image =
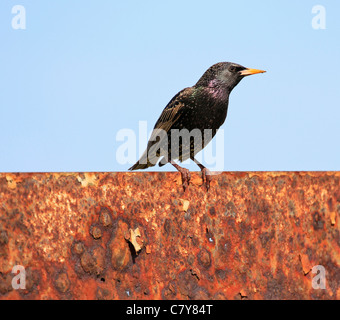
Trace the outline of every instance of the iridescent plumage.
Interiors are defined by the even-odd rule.
[[[177,165],[174,160],[184,161],[190,158],[199,166],[203,174],[203,179],[208,190],[211,178],[207,169],[195,159],[195,155],[205,147],[215,135],[218,129],[224,122],[227,115],[230,91],[241,81],[243,77],[250,74],[259,73],[264,71],[253,69],[248,69],[238,64],[227,62],[221,62],[210,67],[203,75],[193,87],[186,88],[175,95],[164,109],[155,125],[151,136],[148,143],[147,148],[137,163],[128,170],[145,169],[155,165],[160,158],[159,166],[161,166],[169,162],[175,166],[182,174],[183,185],[184,191],[189,184],[190,178],[190,174],[188,170]],[[174,135],[181,132],[183,133],[183,137],[178,139],[172,139]],[[193,138],[185,139],[184,133],[192,133]],[[210,132],[209,136],[204,132]]]

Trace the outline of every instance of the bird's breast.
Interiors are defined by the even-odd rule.
[[[228,105],[228,99],[222,103],[211,99],[202,99],[199,101],[197,101],[189,107],[185,113],[182,118],[182,124],[186,129],[191,130],[197,128],[201,130],[206,129],[217,129],[223,124],[225,120],[227,115]]]

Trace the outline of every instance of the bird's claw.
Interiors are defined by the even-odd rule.
[[[209,191],[210,187],[210,183],[212,179],[212,175],[209,169],[205,168],[204,168],[200,171],[202,171],[202,181],[205,186],[207,191]]]
[[[190,171],[189,170],[185,168],[181,168],[181,171],[180,171],[182,179],[182,184],[184,192],[185,192],[189,185],[191,177]]]

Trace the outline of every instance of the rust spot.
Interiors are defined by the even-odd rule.
[[[7,184],[9,189],[15,189],[17,185],[17,183],[14,175],[10,174],[7,174],[6,176]]]
[[[336,214],[333,210],[330,214],[330,217],[331,225],[334,226],[336,222]]]
[[[310,272],[312,268],[311,265],[310,261],[309,260],[308,255],[304,254],[299,254],[299,258],[301,263],[303,272],[305,276]]]
[[[228,218],[229,217],[235,218],[237,214],[237,209],[235,205],[232,201],[229,201],[226,206],[225,214]]]
[[[94,239],[100,239],[102,236],[102,232],[100,228],[101,227],[95,226],[91,226],[90,230],[90,234],[92,235]]]
[[[82,267],[85,272],[95,275],[98,275],[103,272],[103,271],[105,267],[105,250],[101,247],[96,247],[91,250],[87,251],[86,251],[82,254],[80,262]]]
[[[190,269],[191,274],[197,278],[197,280],[200,280],[201,274],[199,270],[200,269]]]
[[[171,232],[171,223],[170,219],[165,219],[164,225],[164,229],[167,234],[169,235]]]
[[[8,233],[4,230],[0,230],[0,246],[2,245],[6,245],[8,242]]]
[[[313,215],[313,226],[314,230],[322,230],[324,225],[324,221],[323,221],[321,216],[319,212],[315,212]]]
[[[150,245],[146,245],[146,253],[149,254],[151,253],[151,249]]]
[[[138,254],[138,253],[142,248],[142,246],[143,240],[140,240],[141,234],[138,227],[134,230],[130,229],[130,233],[129,235],[125,235],[125,239],[129,241],[133,247],[136,254],[137,256]]]
[[[82,254],[84,252],[85,248],[83,243],[81,242],[75,242],[73,245],[73,252],[78,255]]]
[[[224,172],[215,176],[208,193],[201,187],[202,179],[199,173],[191,172],[193,183],[183,195],[179,173],[173,172],[103,173],[0,173],[0,299],[106,299],[326,299],[339,300],[340,292],[339,264],[340,258],[338,218],[340,211],[340,172]],[[315,265],[323,265],[327,273],[327,285],[325,290],[312,289],[310,269]],[[15,264],[24,266],[27,273],[26,290],[13,290],[11,283],[14,275],[10,272]]]
[[[210,229],[206,228],[206,235],[208,242],[209,245],[213,245],[215,244],[215,240],[213,234],[208,230]]]
[[[5,295],[10,292],[13,291],[12,284],[13,275],[8,273],[9,274],[4,274],[0,273],[0,295]]]
[[[68,291],[70,286],[70,281],[66,272],[61,272],[59,273],[58,273],[55,281],[55,285],[57,289],[60,293],[64,293]]]
[[[19,290],[19,293],[23,295],[27,295],[29,299],[31,295],[31,294],[35,294],[38,292],[40,283],[41,283],[41,276],[39,271],[30,267],[26,267],[25,270],[25,289],[23,290]]]
[[[216,214],[216,210],[214,206],[211,206],[209,209],[209,214],[213,216],[217,215]]]
[[[111,240],[108,246],[111,253],[111,263],[113,268],[117,270],[122,270],[127,266],[130,261],[131,256],[129,246],[125,239],[124,235],[128,234],[128,225],[124,222],[119,220],[115,235]]]
[[[186,297],[193,298],[196,291],[197,291],[198,285],[198,279],[194,276],[192,274],[190,270],[186,270],[179,274],[177,284],[180,292],[182,296]]]
[[[199,253],[198,256],[198,260],[203,267],[205,268],[209,268],[211,265],[211,260],[210,251],[209,253],[206,249],[202,249]]]
[[[242,300],[243,300],[247,298],[247,294],[245,290],[241,289],[239,293],[241,301]]]
[[[111,227],[112,225],[112,221],[111,214],[109,209],[105,207],[103,207],[102,209],[101,207],[99,218],[100,223],[105,227]]]
[[[177,294],[177,290],[176,286],[173,282],[169,282],[169,283],[162,291],[162,298],[168,300],[172,300]]]

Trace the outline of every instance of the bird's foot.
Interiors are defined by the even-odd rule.
[[[189,185],[191,177],[190,171],[188,169],[184,168],[180,168],[179,170],[181,174],[182,180],[182,184],[184,192],[185,192]]]
[[[170,162],[181,174],[182,180],[182,184],[184,192],[185,192],[189,185],[191,177],[190,172],[188,169],[181,167],[174,162],[175,161],[170,160]]]
[[[205,185],[207,191],[209,191],[210,187],[210,183],[212,179],[212,175],[209,169],[205,168],[204,168],[200,171],[202,171],[202,179],[203,185]]]

